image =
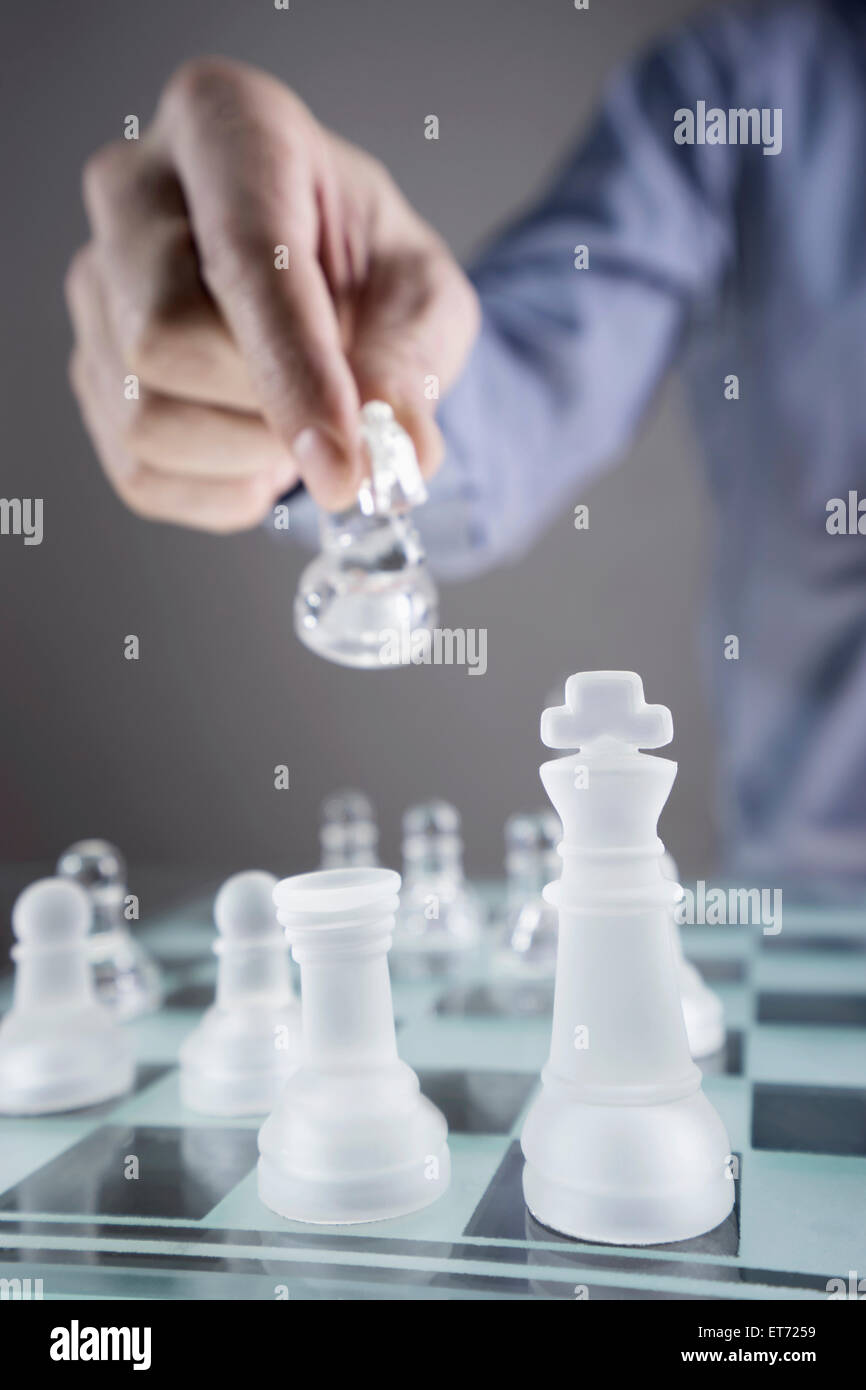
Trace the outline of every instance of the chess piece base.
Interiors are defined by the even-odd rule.
[[[288,1173],[265,1157],[260,1158],[258,1168],[258,1189],[261,1202],[284,1218],[312,1224],[356,1224],[394,1218],[422,1209],[437,1200],[447,1188],[450,1177],[450,1157],[447,1145],[442,1145],[435,1157],[440,1176],[435,1180],[426,1179],[416,1162],[407,1171],[383,1173],[364,1180],[320,1181],[313,1177]]]
[[[424,564],[409,564],[393,572],[367,572],[362,566],[352,570],[350,564],[335,572],[331,561],[320,557],[311,562],[302,574],[294,611],[296,633],[300,641],[314,653],[343,666],[364,669],[381,669],[408,664],[412,659],[412,633],[434,629],[437,619],[437,594]]]
[[[180,1048],[180,1095],[184,1106],[198,1113],[222,1116],[265,1116],[270,1113],[288,1077],[298,1064],[300,1044],[300,1010],[295,1008],[273,1011],[226,1011],[214,1006],[205,1015],[198,1027]],[[285,1029],[284,1038],[279,1038],[277,1029]],[[278,1041],[285,1041],[285,1047],[278,1046]]]
[[[437,917],[428,917],[426,909],[431,897],[437,897],[435,886],[429,890],[423,885],[415,892],[404,893],[390,954],[390,961],[394,973],[404,979],[421,979],[468,975],[478,965],[478,952],[482,938],[481,916],[473,896],[463,889],[439,900]]]
[[[730,1214],[734,1199],[734,1184],[730,1176],[729,1141],[721,1119],[701,1090],[683,1098],[651,1106],[593,1105],[542,1094],[527,1118],[521,1141],[526,1162],[522,1185],[528,1208],[537,1221],[555,1231],[588,1241],[621,1245],[652,1245],[691,1239],[716,1227]]]
[[[181,1074],[180,1087],[181,1101],[185,1108],[200,1114],[225,1117],[267,1116],[275,1105],[286,1079],[285,1074],[276,1072],[217,1074],[191,1069]]]
[[[259,1133],[258,1194],[265,1205],[287,1219],[318,1224],[353,1224],[401,1216],[429,1205],[446,1190],[451,1176],[445,1117],[419,1092],[416,1075],[400,1061],[370,1076],[331,1076],[302,1067],[290,1077],[275,1108]]]
[[[13,1012],[7,1016],[0,1031],[0,1114],[29,1115],[56,1113],[84,1108],[124,1094],[132,1086],[135,1070],[132,1055],[111,1019],[98,1007],[67,1016],[63,1021],[62,1035],[58,1036],[56,1015],[52,1016],[51,1025],[40,1023],[35,1016],[17,1018]]]

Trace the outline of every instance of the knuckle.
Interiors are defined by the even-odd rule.
[[[382,159],[366,150],[358,149],[353,151],[353,155],[369,181],[387,196],[399,195],[399,189],[391,172]]]
[[[134,327],[130,329],[123,342],[123,353],[124,361],[130,372],[144,380],[160,376],[165,355],[165,325],[158,314],[150,311],[137,319]]]
[[[143,466],[135,464],[128,470],[111,478],[118,495],[131,512],[143,519],[154,520],[160,513],[155,505],[155,494],[148,470]]]
[[[124,360],[132,371],[148,380],[154,371],[161,381],[167,371],[170,375],[183,366],[185,344],[207,308],[207,301],[202,289],[198,261],[191,256],[189,229],[184,223],[166,240],[158,263],[153,265],[148,277],[140,277],[135,295],[123,294],[121,276],[114,276],[122,290],[115,298],[115,328]],[[202,335],[197,336],[200,345]]]
[[[171,381],[183,367],[184,353],[185,319],[178,306],[157,295],[149,304],[139,305],[123,319],[120,331],[120,342],[124,362],[130,371],[152,386]]]
[[[155,431],[158,427],[159,411],[151,394],[143,391],[138,398],[125,403],[127,407],[122,428],[122,440],[127,449],[137,452],[142,452],[152,442]]]
[[[203,242],[199,249],[201,275],[206,287],[216,291],[246,283],[255,283],[271,269],[274,259],[274,243],[261,226],[251,225],[242,212],[237,215],[227,214],[221,223]]]
[[[84,165],[82,175],[82,187],[85,203],[89,210],[99,206],[111,192],[117,182],[120,172],[127,167],[129,155],[129,144],[123,141],[115,141],[102,147],[87,159]]]
[[[184,318],[166,306],[152,308],[134,316],[134,320],[124,325],[121,341],[123,361],[127,370],[139,378],[141,384],[155,390],[174,392],[178,379],[187,379],[195,365],[197,375],[201,374],[206,355],[201,343],[197,345],[195,357],[191,358],[188,349],[187,333]],[[142,390],[138,405],[143,405],[146,393]]]
[[[233,106],[242,78],[240,71],[233,62],[215,57],[203,56],[188,60],[180,65],[170,77],[163,92],[162,103],[166,109],[187,112],[206,107],[209,112],[224,110]]]

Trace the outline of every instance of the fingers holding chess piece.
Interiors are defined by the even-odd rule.
[[[88,938],[88,952],[94,971],[95,985],[99,999],[121,1019],[129,1019],[159,1008],[163,993],[161,971],[149,953],[135,938],[124,915],[127,898],[126,864],[119,850],[107,841],[93,838],[76,842],[59,857],[57,875],[82,887],[89,895],[93,912],[93,928]]]
[[[437,619],[438,596],[419,536],[409,515],[411,509],[427,499],[411,436],[399,425],[390,406],[381,401],[368,401],[360,411],[360,431],[368,469],[355,507],[338,514],[320,514],[322,551],[301,574],[294,609],[296,634],[309,649],[338,664],[367,669],[409,664],[412,658],[413,642],[429,634]]]
[[[13,910],[13,930],[16,940],[11,953],[16,967],[12,1008],[0,1025],[0,1114],[42,1114],[71,1110],[95,1104],[130,1089],[135,1069],[127,1038],[106,1007],[97,1000],[87,946],[92,917],[91,901],[82,886],[56,878],[35,882],[20,895]]]

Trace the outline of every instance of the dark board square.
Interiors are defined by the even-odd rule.
[[[255,1130],[194,1126],[187,1127],[103,1126],[72,1146],[0,1196],[0,1210],[27,1213],[158,1217],[200,1220],[254,1167],[257,1155]],[[138,1177],[124,1176],[133,1169],[130,1158],[138,1160]]]
[[[857,953],[866,951],[866,933],[848,935],[812,933],[796,934],[783,931],[776,935],[762,935],[761,942],[763,948],[784,952],[788,951],[825,952],[833,954]]]
[[[710,960],[698,960],[692,961],[699,970],[702,977],[707,983],[742,983],[746,977],[746,966],[742,960],[730,959],[712,959]]]
[[[550,1243],[560,1243],[572,1250],[588,1249],[590,1244],[549,1230],[535,1220],[525,1206],[522,1187],[523,1155],[518,1141],[514,1141],[510,1146],[463,1232],[465,1237]],[[668,1250],[691,1254],[737,1255],[739,1247],[739,1183],[737,1181],[735,1205],[729,1216],[714,1230],[688,1240],[646,1247],[608,1247],[613,1251],[619,1248],[661,1250]],[[634,1269],[632,1256],[623,1256],[621,1267],[614,1258],[611,1268]]]
[[[215,983],[191,983],[179,986],[168,995],[164,1002],[164,1007],[168,1008],[204,1010],[214,1004],[215,992]]]
[[[443,1112],[452,1133],[506,1134],[510,1132],[537,1083],[537,1073],[478,1071],[419,1072],[421,1091]]]
[[[757,1018],[759,1023],[775,1023],[800,1025],[843,1026],[866,1026],[866,995],[856,994],[789,993],[761,992],[757,999]]]
[[[521,1242],[525,1240],[527,1210],[525,1206],[522,1187],[522,1176],[524,1161],[519,1141],[515,1140],[510,1145],[462,1233],[466,1237],[487,1238]]]
[[[139,1063],[136,1068],[135,1078],[133,1086],[133,1093],[137,1094],[165,1076],[174,1069],[173,1065],[168,1063]]]
[[[468,1017],[548,1017],[552,1014],[553,1000],[553,982],[520,982],[505,981],[498,983],[455,987],[437,1001],[435,1012],[440,1016],[457,1015]]]
[[[758,1149],[840,1155],[866,1155],[866,1091],[853,1088],[830,1088],[787,1086],[758,1083],[753,1087],[752,1146]]]
[[[717,1052],[698,1059],[697,1064],[703,1074],[707,1076],[742,1076],[744,1068],[745,1039],[741,1030],[727,1030],[724,1046]]]

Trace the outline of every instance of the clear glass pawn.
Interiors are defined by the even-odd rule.
[[[76,842],[61,855],[56,866],[59,878],[79,884],[87,891],[93,909],[93,927],[87,939],[88,954],[92,965],[98,998],[119,1018],[128,1019],[158,1009],[163,995],[163,982],[160,967],[143,945],[135,938],[124,915],[126,896],[128,892],[126,863],[120,851],[108,841],[93,838]]]
[[[361,485],[356,506],[337,514],[320,514],[321,553],[302,572],[295,601],[295,629],[300,640],[315,653],[338,664],[358,668],[375,668],[409,663],[414,633],[430,631],[436,625],[438,597],[419,536],[408,513],[427,498],[412,439],[396,420],[389,404],[372,400],[361,409],[361,439],[370,471]]]
[[[560,866],[556,851],[562,833],[559,819],[550,811],[541,811],[533,814],[516,814],[508,819],[505,828],[507,884],[506,918],[496,953],[496,966],[505,972],[524,979],[552,979],[555,973],[558,931],[558,913],[544,900],[543,889],[547,883],[558,877]]]
[[[446,801],[434,801],[409,808],[403,816],[403,889],[391,957],[401,970],[415,974],[447,973],[480,944],[482,917],[479,906],[465,882],[462,863],[462,843],[459,812]]]
[[[353,789],[343,789],[331,794],[322,802],[320,828],[321,869],[350,867],[377,867],[378,829],[371,801],[364,793]]]

